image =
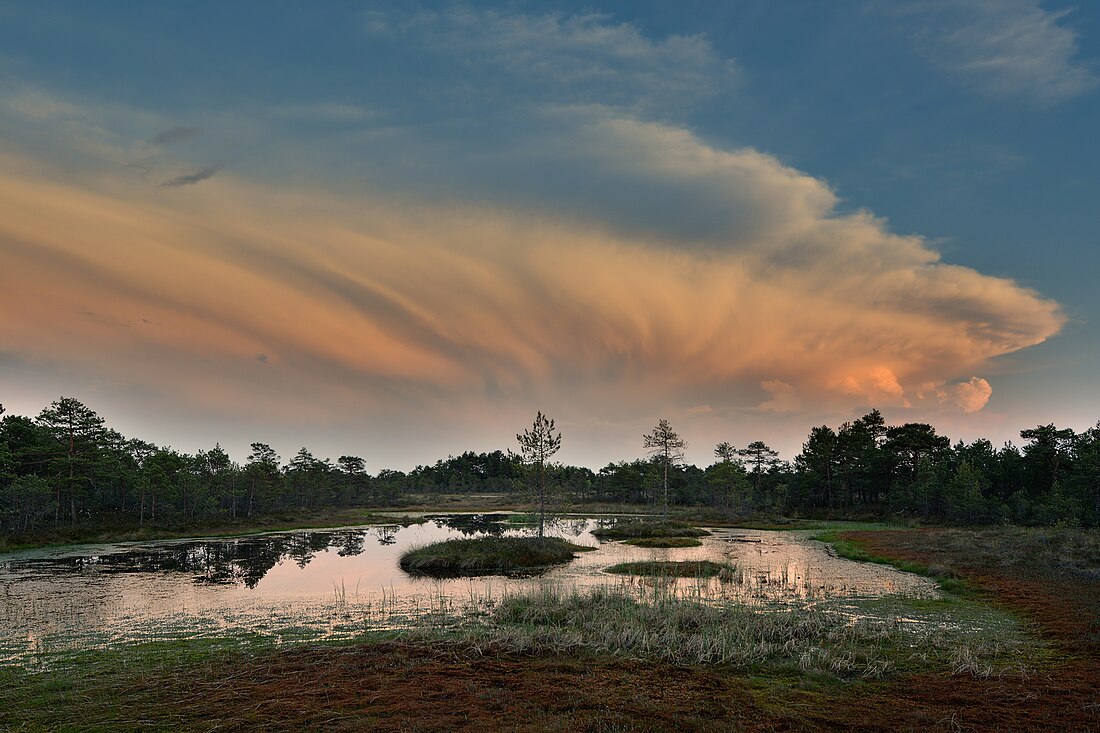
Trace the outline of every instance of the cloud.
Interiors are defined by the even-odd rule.
[[[222,166],[219,164],[213,164],[193,173],[180,175],[170,179],[160,184],[160,188],[174,188],[197,184],[213,177],[220,171]]]
[[[950,385],[939,392],[940,399],[951,401],[966,413],[974,413],[983,409],[992,395],[992,387],[988,381],[980,377],[972,377],[965,381],[957,384]]]
[[[761,387],[770,394],[771,398],[759,405],[759,409],[768,412],[795,412],[801,409],[802,404],[795,387],[780,380],[768,380],[760,383]]]
[[[1098,77],[1088,64],[1076,60],[1078,49],[1077,34],[1061,22],[1070,15],[1070,10],[1050,11],[1042,9],[1040,0],[926,0],[900,6],[892,11],[917,22],[917,37],[934,62],[971,80],[977,89],[992,96],[1005,97],[1028,97],[1044,103],[1060,102],[1088,92],[1097,87]]]
[[[432,66],[431,86],[443,86],[446,95],[462,103],[506,93],[510,99],[568,99],[573,103],[592,103],[635,110],[661,108],[665,114],[677,114],[677,106],[687,105],[727,87],[734,76],[734,63],[718,56],[702,36],[671,35],[661,40],[649,39],[632,23],[615,23],[607,15],[526,14],[459,6],[441,12],[395,13],[370,12],[364,19],[364,31],[372,37],[415,47],[422,56],[451,58],[451,63]]]
[[[201,132],[201,128],[192,126],[176,126],[151,137],[150,142],[156,145],[167,145],[188,140],[193,138]]]
[[[82,104],[56,96],[15,110],[0,97],[0,124],[14,114],[21,137],[0,134],[0,255],[0,343],[14,345],[13,358],[70,375],[124,375],[127,396],[144,390],[174,407],[218,416],[257,415],[267,424],[385,425],[388,433],[419,439],[426,426],[470,436],[477,425],[529,424],[530,413],[550,406],[562,425],[586,426],[593,445],[622,435],[625,455],[637,454],[637,439],[663,414],[722,427],[731,413],[780,422],[806,412],[837,414],[870,406],[968,410],[979,402],[985,384],[958,380],[1059,333],[1064,319],[1058,304],[1014,282],[944,262],[926,239],[892,233],[887,222],[864,210],[844,214],[829,183],[753,148],[717,145],[700,137],[671,113],[654,122],[652,111],[697,103],[730,78],[730,67],[699,37],[648,39],[634,26],[599,17],[526,16],[463,10],[439,14],[371,17],[372,43],[392,43],[433,70],[412,97],[444,98],[427,123],[372,102],[370,117],[342,107],[318,108],[336,129],[303,142],[269,120],[322,121],[297,108],[216,120],[263,150],[279,149],[269,168],[247,167],[235,150],[233,171],[182,196],[165,196],[120,167],[137,160],[168,188],[196,184],[220,171],[172,160],[149,147],[149,133],[171,123],[135,110]],[[69,147],[80,151],[84,165],[57,164]]]
[[[46,120],[62,118],[83,118],[83,111],[79,106],[53,95],[33,89],[22,88],[8,91],[7,98],[3,104],[8,109],[29,119],[36,120]]]
[[[922,405],[924,385],[947,385],[992,358],[1025,348],[1057,334],[1063,319],[1058,306],[1009,280],[946,264],[920,238],[896,236],[868,213],[837,215],[827,186],[756,151],[717,151],[682,130],[632,122],[608,125],[600,134],[622,133],[613,158],[632,151],[632,167],[692,188],[705,179],[736,210],[767,209],[745,220],[716,220],[722,247],[690,248],[579,219],[465,204],[448,207],[367,192],[285,190],[225,177],[214,190],[197,189],[183,206],[128,184],[27,178],[28,163],[0,160],[0,197],[14,214],[0,221],[6,276],[0,299],[0,340],[21,346],[21,356],[109,372],[144,364],[132,378],[172,384],[173,393],[216,410],[285,410],[288,415],[385,413],[445,417],[491,405],[555,404],[572,416],[628,411],[647,418],[667,405],[707,404],[717,410],[750,406],[735,395],[762,385],[772,396],[763,410],[844,409],[867,404]],[[107,323],[134,319],[136,313],[164,325],[157,329],[119,329]],[[974,382],[957,393],[964,410],[976,405],[983,385]],[[73,321],[85,303],[95,303],[99,321]],[[270,357],[262,376],[246,369],[259,353]]]

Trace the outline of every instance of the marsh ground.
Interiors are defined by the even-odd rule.
[[[875,681],[803,671],[796,665],[744,666],[686,664],[619,658],[599,653],[518,652],[512,647],[421,638],[336,646],[244,649],[181,646],[91,655],[69,669],[40,673],[0,670],[0,725],[17,730],[176,730],[599,731],[936,730],[955,731],[1100,730],[1100,576],[1095,571],[1095,532],[929,530],[846,532],[840,537],[872,556],[907,562],[964,584],[971,599],[1001,606],[1021,615],[1040,642],[1029,657],[987,676],[954,672],[943,664],[905,665]]]

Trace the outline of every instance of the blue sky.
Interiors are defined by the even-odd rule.
[[[879,406],[891,421],[928,420],[952,437],[1010,439],[1021,428],[1050,421],[1084,430],[1098,419],[1097,239],[1100,7],[1029,0],[548,4],[0,3],[0,210],[10,222],[0,229],[0,306],[0,400],[15,412],[33,412],[61,393],[80,397],[126,431],[187,449],[268,440],[287,455],[304,443],[323,455],[356,451],[376,466],[404,467],[458,450],[502,448],[538,408],[566,426],[565,459],[595,465],[640,454],[640,434],[667,416],[690,442],[689,458],[706,464],[714,442],[766,439],[791,457],[813,424],[836,424]]]

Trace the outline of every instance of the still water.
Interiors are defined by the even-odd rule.
[[[678,580],[671,591],[709,601],[736,601],[766,606],[897,594],[934,598],[938,593],[932,581],[882,566],[854,562],[833,556],[824,544],[808,539],[814,533],[716,529],[696,548],[650,549],[597,540],[591,531],[616,519],[603,516],[559,520],[548,533],[597,549],[534,577],[491,576],[442,580],[410,576],[398,568],[398,557],[408,549],[449,538],[530,534],[533,528],[509,520],[508,515],[427,515],[422,523],[273,533],[249,537],[71,546],[0,555],[0,663],[29,659],[41,652],[100,647],[135,641],[218,635],[230,631],[248,631],[280,639],[351,637],[365,630],[395,628],[451,614],[488,609],[504,595],[548,588],[570,592],[599,584],[625,587],[641,596],[670,592],[668,583],[607,574],[602,569],[617,563],[638,560],[709,560],[736,565],[734,579]]]

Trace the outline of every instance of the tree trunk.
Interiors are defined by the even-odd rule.
[[[663,469],[663,516],[666,521],[669,515],[668,494],[668,469],[670,461],[670,456],[666,454]]]
[[[541,538],[544,536],[546,497],[545,494],[545,485],[543,469],[543,464],[540,462],[538,469],[538,478],[537,482],[539,501],[539,520],[538,537]]]

